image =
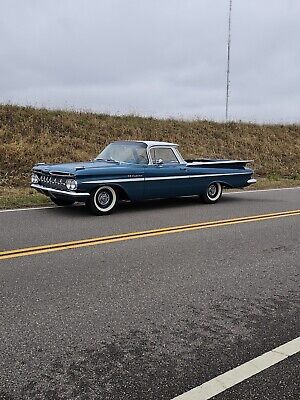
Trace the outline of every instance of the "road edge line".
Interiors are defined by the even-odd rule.
[[[226,390],[232,387],[278,363],[300,352],[300,336],[263,354],[208,381],[172,399],[173,400],[208,400]]]
[[[27,211],[41,210],[46,209],[50,209],[61,208],[64,206],[58,206],[52,205],[54,206],[48,206],[30,207],[25,208],[9,209],[0,209],[0,213],[10,212]]]
[[[274,191],[291,190],[300,189],[300,186],[296,186],[296,187],[277,188],[264,189],[250,190],[243,190],[228,192],[227,192],[222,193],[226,195],[229,194],[243,194],[248,193],[265,192]]]

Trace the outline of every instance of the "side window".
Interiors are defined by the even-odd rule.
[[[161,160],[166,164],[175,163],[179,163],[179,162],[172,148],[155,148],[155,147],[150,149],[150,153],[152,160],[153,163],[155,164],[159,162],[159,160]]]
[[[148,164],[148,156],[146,150],[146,148],[142,147],[137,147],[136,150],[137,160],[139,164]]]

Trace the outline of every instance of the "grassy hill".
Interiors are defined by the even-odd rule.
[[[112,116],[94,113],[39,109],[9,105],[0,105],[0,187],[4,188],[27,185],[29,181],[30,171],[33,164],[37,162],[57,162],[87,160],[97,155],[103,147],[111,141],[118,140],[138,139],[171,141],[179,144],[183,155],[188,158],[199,157],[209,157],[254,159],[254,167],[258,175],[265,177],[299,179],[300,175],[300,125],[261,125],[246,123],[220,123],[198,120],[192,121],[166,120],[133,116]]]

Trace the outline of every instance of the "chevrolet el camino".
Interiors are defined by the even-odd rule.
[[[257,182],[253,177],[253,170],[245,166],[252,160],[230,160],[212,159],[184,160],[178,149],[178,145],[172,143],[148,141],[117,141],[110,144],[93,160],[89,162],[58,164],[49,164],[39,163],[32,168],[31,187],[49,197],[56,204],[60,206],[69,206],[78,201],[84,202],[95,215],[103,215],[111,213],[121,200],[140,201],[150,199],[168,198],[197,195],[206,203],[215,203],[221,198],[223,188],[243,188]]]

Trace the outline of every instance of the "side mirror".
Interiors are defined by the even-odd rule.
[[[155,164],[158,165],[162,165],[164,163],[162,159],[159,159],[155,161]]]

